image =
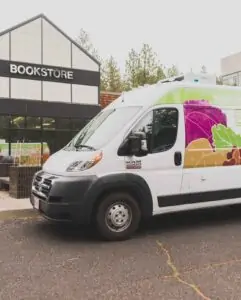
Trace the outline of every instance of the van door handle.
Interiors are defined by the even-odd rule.
[[[176,166],[180,166],[182,163],[182,153],[178,151],[174,153],[174,162]]]

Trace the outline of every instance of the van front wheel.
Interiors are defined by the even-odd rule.
[[[139,206],[135,199],[127,193],[112,193],[102,198],[98,207],[96,217],[97,228],[102,237],[110,241],[124,240],[129,238],[137,229],[139,225],[141,214]]]

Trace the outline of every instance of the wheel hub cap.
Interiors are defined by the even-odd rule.
[[[108,227],[113,231],[121,231],[128,227],[131,221],[131,217],[129,208],[124,204],[114,204],[107,210],[106,219]]]

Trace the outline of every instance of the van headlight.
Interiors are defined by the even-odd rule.
[[[97,154],[90,160],[86,161],[76,161],[70,164],[66,170],[68,172],[74,172],[83,171],[89,169],[95,165],[101,160],[103,156],[102,152],[101,152]]]

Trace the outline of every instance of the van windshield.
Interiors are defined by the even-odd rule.
[[[73,150],[74,147],[76,151],[77,150],[96,150],[102,147],[107,143],[114,138],[117,133],[133,118],[141,108],[140,106],[135,106],[131,107],[124,107],[113,109],[109,109],[102,111],[87,124],[72,140],[67,146],[64,150]]]

